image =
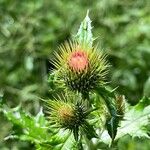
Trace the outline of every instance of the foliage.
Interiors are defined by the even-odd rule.
[[[48,124],[42,111],[42,108],[40,111],[35,117],[22,111],[20,106],[15,108],[11,109],[4,105],[2,107],[3,114],[4,113],[8,120],[12,122],[15,128],[14,132],[7,137],[5,139],[13,138],[25,141],[29,141],[35,144],[36,144],[37,149],[51,148],[61,150],[65,150],[70,148],[73,149],[77,149],[76,146],[77,146],[74,139],[73,138],[72,134],[70,134],[70,132],[62,130],[58,132],[57,130],[53,131],[51,127]],[[120,126],[118,130],[117,139],[129,134],[136,139],[139,137],[144,138],[142,137],[149,138],[148,134],[150,130],[147,130],[146,125],[149,125],[150,109],[150,104],[149,106],[150,99],[144,98],[140,100],[140,102],[135,107],[133,106],[128,106],[126,107],[125,120],[122,121]],[[93,139],[91,143],[90,147],[94,149],[102,148],[104,144],[109,144],[110,142],[110,138],[106,132],[105,131],[102,133],[100,133],[100,141],[99,139]],[[83,146],[86,148],[88,144]],[[95,140],[96,140],[93,144],[92,142]],[[88,130],[88,132],[90,131],[92,130]],[[86,141],[84,142],[88,142],[90,141]]]
[[[95,149],[102,148],[102,145],[109,144],[111,141],[111,146],[114,146],[114,142],[115,138],[118,139],[127,134],[129,134],[133,137],[144,137],[149,138],[149,131],[147,127],[149,125],[150,109],[149,105],[150,100],[148,97],[144,97],[136,106],[129,106],[125,101],[123,96],[117,96],[115,90],[109,90],[104,83],[104,85],[99,84],[92,89],[90,94],[88,90],[86,94],[81,91],[81,101],[76,97],[72,100],[73,95],[70,97],[67,96],[70,102],[65,101],[61,103],[62,96],[64,95],[60,95],[59,100],[54,101],[48,101],[48,113],[50,120],[48,121],[46,120],[41,107],[40,111],[35,117],[21,110],[19,106],[15,108],[11,109],[1,102],[1,109],[7,119],[13,123],[14,129],[15,132],[4,139],[14,138],[18,138],[19,140],[28,141],[35,144],[36,149],[56,149],[60,150],[71,149]],[[85,31],[85,26],[82,26],[85,22],[88,27],[92,25],[85,21],[89,22],[90,20],[85,19],[81,24],[78,34],[78,37],[82,36],[85,43],[86,43],[85,39],[89,40],[88,38],[84,38],[84,36],[88,36],[89,31],[87,29],[87,34],[81,30]],[[97,115],[98,114],[102,117],[106,118],[105,122],[101,121],[100,122],[105,125],[106,128],[96,123],[95,126],[92,122],[92,118],[100,119]],[[69,94],[68,90],[65,86],[67,85],[59,83],[65,93]],[[100,106],[106,106],[102,114],[99,114],[100,108]],[[57,76],[61,68],[58,70],[51,74],[53,77]],[[57,127],[53,127],[53,122],[54,125],[61,124]],[[57,79],[59,82],[60,78],[56,78],[56,83],[58,84]],[[82,99],[86,105],[87,106],[82,105]],[[77,38],[79,39],[79,43],[82,42],[81,38]],[[99,105],[95,105],[98,103],[95,101],[99,101]],[[94,138],[97,141],[94,144]],[[94,97],[91,99],[92,94]],[[51,83],[55,84],[55,82]],[[80,90],[78,94],[79,96]],[[90,40],[93,41],[93,39]]]
[[[83,1],[81,2],[77,0],[72,2],[66,1],[48,1],[44,2],[43,0],[32,1],[21,1],[17,0],[13,1],[5,0],[0,0],[1,21],[0,25],[1,29],[0,40],[1,41],[0,54],[1,59],[0,63],[1,69],[0,80],[0,85],[6,96],[9,100],[9,96],[14,97],[16,101],[21,99],[28,100],[35,99],[38,94],[42,94],[45,90],[46,82],[45,78],[46,74],[46,60],[52,55],[49,55],[52,50],[56,49],[57,44],[69,37],[77,27],[77,22],[81,21],[87,9],[91,11],[91,15],[93,19],[94,31],[94,35],[98,37],[100,36],[101,46],[107,50],[110,55],[110,60],[113,67],[112,70],[112,83],[117,86],[120,85],[119,89],[123,94],[128,95],[128,98],[136,100],[140,96],[141,98],[144,87],[144,83],[148,83],[149,72],[148,68],[150,67],[149,61],[149,24],[150,24],[148,12],[149,12],[149,0],[139,1],[135,1],[131,0],[125,1],[114,0],[110,2],[109,0],[95,1]],[[19,94],[22,91],[24,91],[29,88],[28,94],[32,94],[36,97],[26,97]],[[29,89],[31,85],[33,88]],[[43,88],[42,90],[39,86]]]

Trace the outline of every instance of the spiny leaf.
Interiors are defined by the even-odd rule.
[[[85,122],[83,128],[82,129],[86,136],[89,140],[93,138],[96,138],[97,136],[96,132],[95,131],[94,127],[87,122]]]
[[[77,144],[75,140],[74,141],[74,137],[73,134],[68,134],[68,135],[62,145],[60,149],[58,150],[77,150]]]
[[[143,97],[136,106],[128,106],[130,105],[126,103],[124,118],[125,119],[121,121],[120,126],[118,129],[116,139],[117,139],[127,134],[131,135],[133,137],[143,137],[150,138],[149,134],[149,130],[146,128],[149,124],[150,110],[150,98],[144,97]],[[107,132],[104,132],[101,137],[101,139],[103,142],[108,144],[111,139],[110,138],[106,133]]]
[[[123,136],[125,134],[129,134],[134,137],[136,136],[140,137],[143,136],[149,138],[147,134],[147,131],[145,127],[146,126],[149,124],[150,110],[150,98],[145,97],[144,96],[136,106],[129,106],[126,108],[126,112],[124,117],[124,121],[121,122],[121,127],[119,129],[118,137]]]
[[[20,106],[19,106],[15,108],[11,109],[4,105],[2,107],[2,111],[9,121],[13,123],[14,127],[19,127],[21,128],[21,132],[17,132],[17,129],[14,128],[15,134],[9,136],[4,139],[15,138],[25,141],[29,141],[35,144],[37,148],[37,149],[42,150],[46,149],[65,150],[65,148],[63,148],[68,146],[65,146],[67,141],[69,140],[68,145],[73,147],[74,143],[75,145],[75,139],[71,146],[70,142],[72,139],[70,140],[70,134],[66,131],[67,132],[62,132],[62,130],[54,134],[53,135],[53,131],[50,131],[50,129],[46,120],[43,113],[42,108],[41,108],[39,112],[35,117],[28,114],[21,110]]]
[[[13,124],[18,126],[22,128],[22,134],[18,135],[18,139],[19,138],[23,140],[28,140],[37,143],[45,142],[46,141],[50,138],[50,134],[47,133],[47,129],[48,129],[46,126],[47,123],[42,112],[42,109],[40,112],[36,117],[31,116],[31,115],[24,112],[20,110],[20,106],[15,108],[11,109],[6,106],[3,106],[2,109],[2,111],[9,121],[11,121]]]
[[[115,96],[114,91],[112,92],[107,89],[103,87],[100,87],[96,89],[96,92],[102,97],[105,102],[108,109],[109,114],[106,121],[106,126],[108,133],[110,136],[112,140],[112,143],[115,138],[117,133],[117,129],[119,125],[119,123],[121,119],[122,118],[118,117],[117,110],[116,100]]]
[[[92,47],[93,40],[92,31],[91,32],[92,28],[91,25],[91,21],[88,15],[89,13],[89,11],[87,11],[87,14],[85,18],[81,24],[76,36],[76,37],[79,42],[80,43],[88,45],[90,47]]]
[[[120,120],[119,119],[117,116],[113,116],[107,120],[106,123],[107,130],[109,134],[112,139],[112,142],[115,138],[117,133],[117,130],[119,123]]]

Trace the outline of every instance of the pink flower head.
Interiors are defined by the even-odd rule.
[[[80,50],[75,50],[77,51],[72,52],[69,58],[69,59],[68,63],[70,68],[77,72],[80,71],[82,71],[88,67],[88,58],[86,53]]]

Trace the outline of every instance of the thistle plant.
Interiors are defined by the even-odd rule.
[[[14,127],[17,126],[21,127],[23,133],[19,134],[21,130],[14,130],[13,134],[6,137],[5,139],[16,138],[25,141],[29,141],[35,144],[36,150],[45,150],[49,149],[60,150],[94,150],[101,149],[101,142],[107,148],[115,145],[115,140],[117,140],[124,135],[129,134],[132,136],[144,137],[149,138],[149,131],[144,129],[149,125],[150,109],[150,98],[144,96],[136,106],[130,106],[127,104],[124,96],[117,94],[117,88],[112,89],[108,83],[107,76],[110,67],[106,55],[103,51],[93,44],[94,39],[92,33],[91,21],[87,12],[87,15],[81,24],[76,36],[75,36],[70,40],[68,40],[58,48],[58,52],[54,51],[54,57],[52,62],[55,68],[49,75],[49,83],[51,90],[51,98],[48,100],[42,98],[43,106],[35,117],[30,114],[23,111],[19,106],[13,109],[8,108],[5,104],[1,103],[1,109],[7,119],[13,123]]]
[[[85,101],[89,106],[88,110],[89,109],[97,109],[98,106],[94,107],[91,105],[95,105],[90,100],[90,94],[92,93],[96,93],[103,98],[107,107],[107,110],[109,115],[106,116],[106,127],[110,136],[111,136],[112,140],[115,138],[120,119],[123,118],[123,114],[117,112],[121,112],[119,110],[123,107],[118,107],[116,98],[114,92],[111,92],[106,89],[106,76],[108,72],[109,68],[109,65],[106,58],[106,54],[105,54],[100,50],[96,47],[92,45],[93,40],[92,35],[90,23],[91,23],[87,13],[87,15],[85,19],[82,23],[78,32],[76,38],[70,41],[66,42],[60,46],[59,47],[59,51],[54,53],[55,56],[52,62],[54,63],[55,68],[54,72],[57,72],[57,80],[59,80],[61,85],[62,84],[63,84],[65,90],[74,92],[75,94],[77,93],[82,95],[82,101]],[[82,31],[86,29],[88,34],[89,31],[89,35]],[[121,114],[121,117],[117,117],[120,116]]]

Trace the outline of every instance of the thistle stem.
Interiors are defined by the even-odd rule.
[[[82,99],[85,100],[87,100],[85,99],[89,100],[89,92],[86,92],[82,93]]]
[[[80,133],[80,137],[77,143],[78,150],[85,150],[83,149],[82,140],[82,135]]]
[[[78,150],[84,150],[82,144],[81,140],[80,142],[79,140],[77,143]]]

